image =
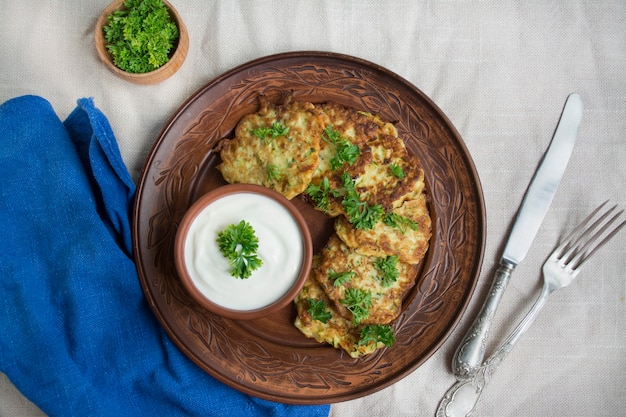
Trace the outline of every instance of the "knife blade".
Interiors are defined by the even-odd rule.
[[[513,271],[526,256],[547,212],[564,173],[575,144],[583,113],[583,99],[579,94],[573,93],[568,96],[550,145],[533,177],[518,211],[502,255],[489,292],[480,311],[456,350],[452,362],[453,373],[460,380],[467,380],[475,374],[482,362],[486,346],[486,342],[496,310]]]

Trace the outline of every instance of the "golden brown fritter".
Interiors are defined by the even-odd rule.
[[[295,326],[306,336],[314,339],[320,343],[328,343],[334,347],[343,349],[353,358],[369,354],[385,346],[382,342],[359,343],[361,327],[353,325],[352,321],[340,315],[317,281],[310,275],[303,288],[294,300],[298,314],[294,322]],[[324,303],[320,314],[318,304],[318,314],[313,316],[314,303]]]
[[[319,164],[311,180],[312,184],[318,185],[326,178],[330,183],[331,188],[338,189],[342,187],[342,174],[347,171],[351,173],[355,170],[354,166],[361,167],[372,162],[369,143],[376,141],[381,136],[397,137],[397,131],[391,123],[384,122],[377,116],[345,107],[333,102],[317,105],[325,119],[325,127],[320,144]],[[329,205],[325,207],[318,207],[329,216],[334,217],[344,212],[341,202],[343,198],[331,196]],[[345,152],[348,145],[353,146],[357,156],[355,161],[341,163],[342,159],[337,157]]]
[[[397,255],[400,261],[416,265],[423,259],[428,248],[431,235],[431,220],[426,203],[425,194],[421,193],[417,198],[404,202],[403,205],[386,213],[380,221],[376,223],[372,229],[367,230],[357,229],[346,220],[343,216],[338,218],[335,223],[335,229],[337,234],[346,244],[357,252],[366,255],[379,257],[393,255]]]
[[[407,152],[403,141],[395,136],[383,135],[377,139],[368,143],[361,156],[354,165],[346,170],[354,181],[356,190],[362,200],[371,205],[380,204],[386,212],[402,205],[404,201],[416,198],[424,188],[424,174],[418,159]]]
[[[424,175],[418,158],[408,152],[403,141],[397,137],[397,131],[374,116],[333,105],[331,114],[327,108],[324,113],[333,115],[321,138],[319,164],[311,181],[314,186],[318,186],[326,180],[329,188],[335,192],[328,194],[324,204],[314,201],[316,207],[331,217],[347,213],[343,203],[346,193],[345,187],[346,175],[352,182],[360,200],[372,205],[379,205],[386,211],[398,208],[405,201],[415,198],[422,192],[424,185]],[[352,160],[340,164],[336,161],[338,153],[346,152],[346,142],[353,147],[352,151],[357,153]],[[335,135],[333,139],[329,130]]]
[[[416,274],[415,266],[386,257],[374,257],[361,254],[349,247],[334,234],[329,240],[322,251],[320,265],[313,270],[313,274],[330,300],[334,303],[338,311],[342,316],[350,319],[356,324],[388,324],[400,314],[403,295],[415,284]],[[390,269],[384,267],[386,262]]]
[[[217,167],[228,183],[248,183],[261,185],[274,189],[290,199],[303,192],[310,182],[319,162],[319,149],[323,125],[320,113],[313,104],[299,101],[288,101],[280,106],[271,103],[260,97],[261,106],[258,112],[244,117],[236,127],[234,138],[223,140],[218,146],[222,162]]]

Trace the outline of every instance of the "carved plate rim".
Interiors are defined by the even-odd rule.
[[[447,117],[423,92],[398,75],[376,64],[351,56],[328,52],[305,51],[284,53],[259,58],[237,67],[214,79],[186,100],[166,125],[150,150],[139,180],[133,214],[133,244],[140,284],[150,307],[167,334],[183,353],[213,377],[241,391],[267,400],[297,404],[321,404],[345,401],[374,393],[405,377],[423,363],[443,344],[457,324],[473,293],[482,264],[485,242],[485,213],[482,189],[473,161],[461,137]],[[206,174],[215,141],[232,131],[233,121],[254,110],[257,93],[276,94],[287,89],[304,99],[323,101],[332,100],[376,113],[395,122],[408,147],[422,159],[433,220],[433,237],[416,286],[405,299],[403,312],[396,322],[397,345],[357,360],[330,346],[310,345],[294,336],[278,324],[276,337],[259,335],[250,325],[214,316],[194,304],[186,294],[176,275],[171,247],[178,222],[186,209],[202,191],[198,185]],[[260,322],[259,328],[270,328],[273,324]]]

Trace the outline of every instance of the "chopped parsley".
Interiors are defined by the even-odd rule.
[[[407,217],[400,215],[396,213],[390,212],[383,215],[383,221],[385,225],[399,229],[403,235],[406,231],[407,227],[413,230],[417,230],[419,227],[418,223]]]
[[[324,131],[322,137],[326,142],[335,146],[335,154],[330,161],[331,170],[338,170],[343,167],[344,163],[348,163],[350,165],[354,164],[360,153],[360,150],[358,146],[351,143],[351,142],[341,135],[341,133],[333,129],[332,125],[328,125]]]
[[[258,239],[253,228],[248,222],[242,220],[238,225],[232,224],[228,226],[223,230],[219,232],[216,241],[221,252],[228,261],[231,268],[231,275],[237,278],[246,279],[250,277],[252,272],[257,269],[262,265],[262,260],[257,256],[256,252],[258,249]]]
[[[324,131],[322,137],[325,141],[332,144],[336,144],[342,137],[341,133],[333,128],[332,125],[328,125]]]
[[[272,182],[280,178],[280,170],[278,166],[272,164],[268,164],[265,169],[266,170],[267,180],[268,182]]]
[[[355,324],[357,324],[369,316],[369,310],[372,304],[371,292],[362,289],[354,288],[347,288],[343,297],[340,301],[353,315]]]
[[[325,323],[332,318],[332,314],[327,308],[326,303],[322,300],[311,298],[306,298],[307,302],[309,306],[308,310],[307,310],[313,320],[317,320],[323,323]]]
[[[384,258],[380,258],[374,262],[374,267],[381,273],[380,278],[384,287],[389,287],[392,283],[396,282],[399,276],[399,271],[397,267],[398,259],[398,255],[392,255]]]
[[[373,228],[374,224],[378,222],[384,214],[384,210],[381,205],[370,205],[366,202],[361,200],[359,194],[356,192],[354,180],[345,172],[342,176],[343,184],[346,194],[342,201],[348,220],[356,229],[368,230]]]
[[[395,341],[395,336],[393,330],[389,325],[372,324],[363,326],[360,333],[360,339],[357,345],[367,345],[371,343],[376,343],[374,344],[382,343],[388,347],[392,346]]]
[[[328,273],[328,277],[333,281],[333,285],[336,287],[340,286],[344,284],[353,278],[356,274],[354,271],[336,272],[329,270]]]
[[[349,142],[344,140],[339,142],[335,145],[336,147],[336,155],[331,159],[330,163],[333,170],[337,170],[341,168],[346,161],[350,165],[354,164],[357,158],[360,153],[359,147]]]
[[[268,144],[275,138],[285,135],[289,132],[289,129],[290,128],[279,122],[273,122],[271,127],[261,127],[255,128],[251,130],[252,134],[257,137],[264,140],[265,143]]]
[[[106,47],[113,59],[115,65],[126,72],[135,73],[145,73],[155,70],[169,61],[170,53],[179,37],[179,32],[178,28],[171,18],[168,10],[162,0],[126,0],[122,9],[114,11],[107,17],[107,25],[103,26],[104,37],[106,41]]]
[[[321,210],[325,212],[327,211],[330,205],[330,197],[336,197],[339,195],[338,191],[331,188],[330,183],[327,177],[324,177],[318,186],[310,182],[305,191],[305,194],[309,196],[315,205]]]
[[[401,166],[396,164],[391,163],[389,166],[389,168],[392,174],[393,175],[399,179],[401,179],[405,178],[405,174]]]

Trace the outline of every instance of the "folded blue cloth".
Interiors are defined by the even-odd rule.
[[[47,100],[34,96],[25,96],[10,100],[0,106],[0,309],[0,368],[23,394],[50,416],[275,416],[327,416],[330,406],[299,406],[274,403],[248,396],[218,382],[196,366],[173,345],[157,322],[144,299],[133,263],[129,216],[135,187],[122,160],[113,134],[106,118],[94,105],[92,99],[81,99],[73,113],[62,124]]]

